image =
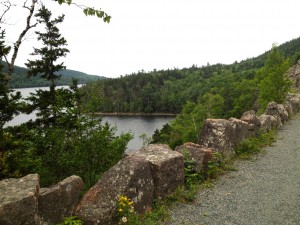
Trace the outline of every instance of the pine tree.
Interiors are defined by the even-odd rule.
[[[13,92],[8,88],[8,82],[9,78],[2,72],[3,66],[4,65],[0,64],[0,128],[2,132],[2,130],[4,125],[12,119],[14,115],[18,114],[19,106],[18,100],[19,101],[21,97],[20,91],[15,94],[11,93]],[[3,57],[9,53],[10,49],[10,47],[6,46],[4,41],[5,35],[5,31],[0,29],[0,61],[2,61]]]
[[[62,63],[54,64],[60,57],[65,57],[69,50],[63,47],[67,45],[67,41],[61,35],[57,26],[57,24],[62,23],[64,19],[64,15],[58,17],[52,20],[51,19],[52,13],[43,6],[35,16],[38,18],[38,22],[44,24],[46,27],[46,33],[36,32],[39,41],[42,41],[43,47],[39,49],[35,48],[32,55],[40,56],[40,59],[34,60],[28,60],[28,63],[25,65],[30,69],[27,76],[35,76],[40,75],[41,77],[51,81],[50,91],[53,91],[55,87],[55,80],[60,77],[59,72],[60,71],[67,68]]]
[[[36,122],[49,126],[56,123],[58,118],[65,108],[72,106],[75,104],[72,100],[72,93],[68,90],[55,91],[56,84],[56,80],[60,78],[59,71],[66,69],[63,62],[57,64],[57,62],[61,57],[65,57],[69,50],[66,48],[67,42],[61,35],[57,26],[58,24],[63,22],[64,18],[64,15],[58,17],[54,19],[51,19],[52,13],[43,6],[36,15],[38,22],[45,25],[45,32],[35,32],[38,36],[38,40],[42,42],[43,46],[42,48],[34,48],[34,51],[31,55],[39,57],[35,60],[28,60],[27,66],[29,70],[28,72],[28,76],[40,76],[50,82],[50,90],[48,91],[39,90],[28,98],[32,103],[31,107],[29,107],[28,114],[35,110],[39,111],[37,114],[38,118]]]

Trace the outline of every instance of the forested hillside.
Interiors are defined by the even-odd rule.
[[[256,84],[254,79],[259,69],[263,67],[268,51],[260,56],[234,63],[230,65],[217,64],[199,67],[194,65],[189,68],[178,69],[156,70],[146,73],[142,71],[121,77],[117,79],[108,79],[92,83],[84,87],[83,92],[87,94],[83,104],[86,111],[108,112],[112,112],[167,113],[177,113],[181,112],[182,108],[188,101],[205,103],[213,97],[225,102],[220,116],[227,117],[239,115],[246,110],[252,107],[256,98],[255,93]],[[284,57],[289,57],[291,65],[299,58],[300,52],[300,38],[288,42],[277,47]]]
[[[23,67],[15,66],[14,69],[14,73],[13,73],[11,78],[9,81],[9,88],[13,88],[36,87],[49,86],[50,82],[39,77],[40,76],[27,78],[27,69]],[[72,81],[73,78],[77,79],[79,84],[85,84],[89,82],[100,80],[106,78],[102,76],[90,75],[89,75],[85,73],[73,70],[64,70],[60,72],[61,76],[61,79],[57,80],[57,85],[69,85],[73,82]],[[5,63],[3,63],[4,69],[3,68],[4,72],[7,68],[7,67]]]
[[[83,107],[86,112],[117,112],[122,113],[126,112],[137,113],[174,113],[179,115],[170,123],[164,126],[162,130],[156,131],[152,138],[154,143],[166,143],[173,148],[185,142],[190,141],[197,143],[200,131],[206,118],[227,118],[234,117],[238,118],[246,111],[253,109],[257,111],[263,110],[269,101],[281,102],[291,85],[285,74],[290,66],[296,63],[300,56],[300,37],[279,46],[274,45],[271,50],[259,56],[228,65],[220,64],[199,67],[194,65],[189,68],[161,70],[147,73],[142,71],[121,77],[117,79],[108,79],[88,84],[82,88],[83,96]]]

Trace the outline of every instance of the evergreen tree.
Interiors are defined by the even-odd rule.
[[[61,35],[57,26],[57,24],[62,23],[64,19],[64,15],[58,17],[52,20],[51,19],[52,13],[43,6],[35,16],[38,17],[38,22],[44,24],[46,28],[46,33],[36,32],[39,41],[42,41],[43,47],[39,49],[35,48],[32,55],[41,57],[40,59],[34,60],[28,60],[28,63],[26,65],[29,69],[28,76],[35,76],[39,75],[43,78],[48,79],[51,83],[50,90],[52,93],[55,87],[55,82],[61,75],[58,74],[60,71],[66,68],[63,63],[54,64],[60,57],[65,57],[69,50],[63,47],[67,45],[67,41]]]
[[[28,111],[30,113],[34,110],[39,110],[37,114],[38,118],[37,122],[43,122],[47,126],[57,123],[57,119],[64,110],[64,108],[72,106],[71,96],[72,94],[70,91],[66,90],[55,91],[56,84],[56,80],[60,78],[59,72],[65,69],[63,62],[59,63],[56,62],[62,57],[65,57],[69,50],[63,47],[67,45],[67,41],[61,35],[57,26],[60,23],[64,21],[64,15],[54,19],[51,19],[52,13],[43,6],[36,15],[38,22],[45,25],[45,32],[36,32],[38,39],[42,42],[43,46],[42,48],[34,48],[32,55],[39,57],[35,60],[30,60],[25,64],[28,68],[28,76],[40,76],[50,82],[50,90],[48,91],[39,90],[28,98],[32,103],[32,104]]]
[[[0,124],[1,134],[4,124],[8,122],[12,119],[14,115],[18,114],[19,105],[18,101],[20,100],[21,96],[20,91],[15,94],[11,93],[13,92],[8,87],[8,83],[9,77],[7,77],[5,73],[2,70],[4,65],[0,64]],[[4,41],[5,35],[5,31],[0,29],[0,61],[2,61],[3,57],[9,53],[10,49],[11,48],[6,46]]]

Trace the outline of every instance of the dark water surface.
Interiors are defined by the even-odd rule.
[[[116,126],[117,128],[116,134],[119,135],[123,132],[130,132],[134,135],[134,139],[129,142],[128,145],[127,152],[133,151],[137,150],[143,146],[143,140],[139,136],[143,134],[147,137],[151,137],[156,129],[161,129],[164,124],[175,118],[171,116],[103,116],[102,118],[103,122],[107,122],[113,126]],[[17,125],[25,122],[31,119],[35,119],[36,118],[34,113],[28,115],[22,114],[17,116],[11,121],[6,125],[10,126]],[[15,90],[20,91],[23,97],[29,97],[30,93],[35,92],[36,88],[23,88]],[[45,90],[49,88],[44,87],[39,89]],[[64,88],[68,88],[65,85]]]
[[[164,126],[163,125],[170,121],[172,119],[174,119],[174,117],[166,116],[108,116],[103,116],[103,121],[107,121],[109,124],[117,126],[118,132],[117,130],[117,134],[119,134],[123,132],[130,132],[134,135],[134,139],[129,142],[128,145],[127,151],[133,151],[137,150],[142,147],[143,143],[143,141],[139,136],[143,134],[144,134],[148,137],[151,137],[156,129],[160,129]]]

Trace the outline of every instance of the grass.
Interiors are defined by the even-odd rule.
[[[237,159],[248,160],[252,159],[254,155],[256,155],[259,153],[267,153],[262,148],[267,146],[271,146],[274,141],[276,140],[276,136],[277,132],[275,130],[271,130],[273,131],[258,133],[260,134],[256,137],[251,138],[243,140],[237,147],[235,151]]]

